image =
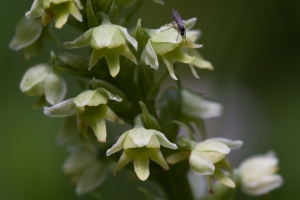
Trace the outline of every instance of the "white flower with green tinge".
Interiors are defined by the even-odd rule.
[[[82,16],[79,10],[83,8],[81,4],[80,0],[35,0],[32,5],[30,11],[26,12],[25,16],[29,19],[33,19],[36,18],[41,17],[41,21],[44,26],[46,26],[52,19],[54,17],[56,18],[55,27],[58,28],[62,28],[66,23],[68,19],[69,15],[71,15],[76,19],[79,21],[82,21]]]
[[[173,79],[177,80],[174,70],[173,62],[179,62],[189,64],[191,70],[197,79],[198,76],[194,67],[213,70],[213,66],[209,62],[204,60],[198,52],[193,49],[202,47],[203,46],[195,43],[200,35],[200,31],[190,30],[196,22],[197,18],[193,18],[183,22],[186,29],[186,42],[183,38],[179,33],[174,24],[171,24],[167,26],[163,26],[156,30],[149,30],[148,33],[150,37],[146,45],[145,49],[143,53],[142,58],[144,58],[146,64],[157,70],[159,65],[158,56],[160,56],[166,65],[170,75]]]
[[[189,117],[195,118],[208,119],[206,118],[219,117],[222,113],[222,105],[219,104],[210,100],[206,99],[199,94],[193,92],[189,90],[183,89],[181,90],[182,106],[182,115]]]
[[[113,94],[107,90],[103,88],[99,88],[95,90],[88,90],[83,92],[76,97],[64,101],[51,107],[44,107],[44,114],[50,117],[63,117],[70,116],[76,114],[78,119],[79,119],[77,123],[79,129],[82,134],[86,135],[89,127],[92,129],[99,142],[106,142],[106,136],[107,136],[105,119],[115,123],[123,124],[123,122],[106,104],[110,101],[115,101],[119,102],[123,100],[118,96]]]
[[[279,187],[283,184],[283,178],[279,175],[275,173],[278,171],[278,160],[276,156],[272,151],[264,155],[256,155],[249,158],[242,162],[238,169],[237,168],[236,173],[240,179],[241,185],[242,190],[246,193],[250,195],[261,195],[266,194],[275,189]]]
[[[121,26],[112,24],[108,19],[104,19],[101,25],[97,27],[90,29],[82,35],[73,41],[64,43],[65,47],[70,49],[75,48],[80,48],[85,47],[90,45],[93,49],[92,53],[90,57],[89,66],[90,70],[101,58],[105,57],[111,76],[114,77],[119,73],[120,69],[119,55],[121,55],[132,61],[133,63],[137,64],[137,60],[129,48],[128,43],[130,43],[137,51],[138,45],[136,40],[128,33],[127,29]]]
[[[158,164],[167,171],[169,168],[160,150],[161,145],[171,149],[177,149],[176,144],[171,143],[165,136],[164,134],[158,131],[151,129],[147,129],[141,126],[137,126],[130,130],[125,132],[111,148],[107,150],[107,156],[108,156],[124,148],[124,150],[116,166],[115,173],[123,168],[127,164],[133,160],[134,170],[139,179],[143,181],[147,179],[150,173],[149,168],[150,159]]]
[[[67,90],[67,86],[65,81],[62,76],[58,73],[56,72],[45,64],[39,64],[35,66],[28,69],[24,75],[21,81],[20,86],[21,91],[26,94],[30,96],[41,96],[45,95],[47,102],[53,105],[58,103],[62,101],[66,94]]]
[[[68,174],[73,174],[76,185],[76,192],[79,196],[92,191],[101,185],[106,179],[109,169],[108,164],[100,161],[99,158],[99,153],[95,145],[91,143],[86,143],[71,149],[70,155],[64,163],[63,168],[64,172]]]
[[[172,155],[167,158],[168,163],[175,164],[183,160],[188,159],[192,172],[197,175],[209,175],[213,176],[223,184],[233,188],[235,187],[235,182],[230,178],[224,174],[222,170],[229,172],[231,171],[231,168],[225,157],[230,153],[231,149],[240,148],[243,144],[243,142],[239,140],[234,141],[224,138],[212,138],[199,142],[194,142],[190,141],[191,145],[191,151],[183,151]]]

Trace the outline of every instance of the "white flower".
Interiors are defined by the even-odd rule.
[[[168,26],[163,26],[158,29],[154,30],[147,30],[150,38],[147,43],[142,55],[142,59],[144,59],[146,64],[150,66],[151,68],[158,69],[159,65],[158,57],[160,56],[164,62],[168,70],[171,77],[175,80],[177,80],[174,70],[173,62],[178,62],[185,63],[189,65],[192,72],[196,78],[199,78],[196,72],[195,67],[204,69],[208,69],[212,70],[213,66],[208,61],[204,60],[201,56],[195,49],[203,46],[195,43],[200,35],[200,31],[194,30],[189,30],[195,25],[197,18],[193,18],[182,22],[185,24],[186,34],[186,40],[183,39],[182,35],[178,33],[178,31],[172,23]],[[140,25],[138,23],[138,28]]]
[[[143,181],[147,179],[150,173],[149,168],[150,159],[154,161],[166,170],[170,169],[169,168],[160,150],[161,145],[171,149],[177,149],[176,144],[171,143],[161,132],[151,129],[147,129],[143,127],[137,127],[125,132],[111,148],[107,150],[107,156],[108,156],[122,149],[123,148],[124,150],[117,164],[115,172],[120,170],[127,164],[132,161],[134,165],[134,170],[139,179]]]
[[[30,11],[26,12],[25,16],[29,19],[33,19],[36,18],[41,17],[41,19],[42,25],[46,26],[51,20],[54,16],[56,19],[55,27],[58,28],[62,28],[66,23],[68,19],[69,15],[71,15],[79,21],[82,21],[82,16],[79,10],[83,8],[80,2],[80,0],[35,0],[32,5]]]
[[[278,167],[278,159],[272,151],[264,155],[257,155],[249,158],[242,162],[240,166],[237,170],[237,172],[240,177],[242,189],[244,192],[250,195],[260,195],[268,193],[273,190],[279,187],[283,184],[283,179],[280,175],[276,174]]]
[[[219,104],[210,100],[206,99],[200,95],[188,90],[183,89],[182,91],[181,89],[182,105],[182,114],[189,117],[201,118],[204,119],[208,118],[217,117],[221,115],[222,113],[222,105]]]
[[[74,115],[76,114],[78,119],[77,125],[79,130],[82,134],[86,135],[89,127],[91,127],[95,134],[99,142],[106,142],[106,137],[107,135],[105,119],[115,123],[121,124],[125,123],[107,106],[108,101],[115,101],[119,102],[123,100],[118,96],[113,94],[107,90],[103,88],[98,88],[94,90],[87,90],[81,93],[74,98],[69,99],[62,102],[51,107],[44,107],[44,114],[50,117],[64,117]]]
[[[68,174],[72,174],[76,183],[76,192],[78,195],[82,195],[86,193],[90,192],[99,187],[106,179],[109,169],[109,164],[100,161],[98,155],[98,151],[95,145],[91,143],[86,143],[71,149],[71,153],[64,163],[63,168],[64,172]]]
[[[89,69],[91,69],[101,58],[105,58],[112,77],[114,77],[118,74],[120,70],[120,66],[119,57],[121,55],[132,61],[133,63],[137,64],[137,60],[129,48],[128,43],[130,43],[137,51],[138,45],[136,40],[128,33],[127,29],[121,26],[115,25],[111,23],[108,19],[105,19],[100,26],[90,29],[73,41],[64,43],[64,46],[69,49],[86,47],[90,45],[93,49],[90,59],[89,64]]]
[[[64,79],[63,78],[60,74],[51,69],[45,64],[39,64],[35,66],[28,69],[24,75],[21,81],[20,86],[21,91],[26,94],[30,96],[41,96],[45,95],[46,101],[53,105],[58,103],[62,101],[66,94],[67,90],[67,86]]]
[[[189,159],[189,162],[192,172],[197,175],[212,175],[222,183],[227,186],[234,188],[236,183],[232,180],[221,171],[224,170],[230,173],[231,167],[225,158],[227,154],[230,154],[231,149],[240,148],[243,144],[243,142],[239,140],[234,141],[224,138],[212,138],[194,144],[190,153],[186,151],[180,152],[172,155],[167,158],[168,163],[174,164],[185,159]]]

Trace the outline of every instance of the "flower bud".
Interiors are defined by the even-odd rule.
[[[261,195],[266,194],[275,189],[279,187],[283,184],[283,179],[280,175],[276,174],[278,167],[278,160],[276,156],[272,151],[264,155],[257,155],[249,158],[242,162],[236,172],[240,178],[242,190],[246,193],[250,195]]]

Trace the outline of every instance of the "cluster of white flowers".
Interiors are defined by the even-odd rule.
[[[240,140],[233,140],[219,137],[215,138],[207,138],[206,133],[202,133],[202,141],[195,140],[194,133],[203,131],[203,120],[220,116],[222,112],[222,106],[218,103],[209,100],[202,95],[180,87],[164,91],[162,97],[158,98],[161,81],[154,78],[154,72],[164,63],[170,76],[174,80],[178,80],[174,68],[174,63],[186,63],[194,76],[199,79],[196,68],[213,70],[212,64],[204,59],[196,50],[203,46],[196,43],[200,36],[200,31],[192,29],[196,22],[196,18],[185,20],[178,19],[174,22],[156,29],[141,28],[141,19],[137,21],[136,29],[131,35],[124,26],[111,23],[108,13],[103,12],[109,7],[110,11],[134,5],[137,0],[117,1],[102,1],[92,2],[87,0],[86,5],[82,5],[83,1],[77,0],[35,0],[31,8],[25,15],[27,19],[22,21],[17,28],[17,32],[10,45],[13,49],[18,50],[24,48],[27,52],[35,46],[39,46],[48,25],[55,18],[55,28],[61,29],[70,19],[81,25],[83,34],[72,41],[66,42],[62,45],[68,49],[90,47],[91,52],[89,58],[83,59],[65,56],[57,57],[51,52],[51,62],[47,64],[39,64],[28,69],[20,84],[21,91],[30,96],[41,96],[41,105],[47,102],[52,106],[44,106],[44,115],[51,117],[74,117],[72,123],[66,125],[68,133],[74,129],[79,132],[84,142],[71,150],[71,154],[63,166],[64,171],[76,177],[76,190],[79,195],[92,191],[104,182],[110,169],[111,163],[115,164],[114,174],[123,168],[132,160],[135,173],[140,180],[145,181],[150,175],[150,160],[154,161],[165,170],[169,170],[168,164],[176,164],[187,159],[190,171],[196,175],[206,177],[211,191],[214,185],[213,178],[224,187],[233,189],[240,186],[244,192],[250,195],[260,195],[265,194],[281,186],[284,179],[276,173],[278,169],[278,160],[273,153],[253,157],[246,160],[236,169],[231,166],[227,156],[232,150],[241,148],[244,142]],[[86,86],[90,87],[72,98],[64,100],[67,92],[67,84],[62,75],[65,71],[87,78],[95,77]],[[110,147],[104,146],[107,141],[107,132],[106,120],[118,124],[127,123],[134,126],[120,135],[115,144]],[[190,137],[179,137],[179,130],[173,124],[179,125],[187,129]],[[116,164],[111,157],[107,157],[123,149],[122,153]],[[175,153],[165,152],[162,146],[175,151]],[[172,12],[175,17],[180,17],[176,10]],[[163,4],[163,0],[153,0],[157,3]],[[28,29],[30,34],[21,34]],[[189,173],[187,167],[183,173]],[[102,9],[94,11],[98,6]],[[28,53],[28,58],[34,53]],[[149,92],[154,98],[149,98]],[[166,160],[163,154],[167,154]],[[161,110],[158,105],[163,106]]]

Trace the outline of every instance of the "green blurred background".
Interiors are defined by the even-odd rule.
[[[235,167],[244,159],[254,154],[265,153],[270,150],[274,150],[280,160],[280,173],[284,176],[285,183],[282,188],[271,193],[269,199],[295,199],[299,194],[298,184],[300,177],[298,172],[300,165],[298,158],[300,138],[300,47],[300,0],[200,0],[167,0],[164,7],[147,0],[138,13],[132,17],[132,26],[138,18],[142,18],[142,27],[156,28],[169,22],[172,7],[176,9],[181,13],[183,19],[198,17],[196,28],[202,29],[202,35],[200,41],[204,46],[200,51],[205,58],[212,62],[216,70],[212,72],[199,71],[201,80],[191,80],[189,70],[183,66],[179,67],[176,73],[185,78],[182,83],[222,103],[225,107],[223,117],[207,121],[209,136],[220,136],[245,140],[244,148],[232,154],[231,158]],[[42,110],[35,110],[30,107],[36,99],[22,95],[19,89],[20,79],[27,68],[39,62],[47,61],[49,57],[48,50],[28,62],[23,61],[23,52],[14,52],[8,49],[8,45],[14,33],[14,26],[18,21],[31,6],[32,1],[2,1],[0,16],[2,29],[0,33],[1,71],[1,108],[3,112],[1,116],[0,153],[0,200],[20,200],[47,199],[51,200],[80,199],[95,199],[91,196],[77,197],[70,182],[71,178],[63,174],[61,166],[67,155],[66,149],[57,145],[55,139],[61,123],[59,119],[49,119],[42,115]],[[136,191],[134,186],[127,187],[127,181],[133,178],[122,172],[115,177],[110,178],[108,182],[100,189],[103,199],[143,199],[142,195]],[[249,199],[240,193],[237,199]],[[79,33],[75,32],[69,40],[77,37]]]

